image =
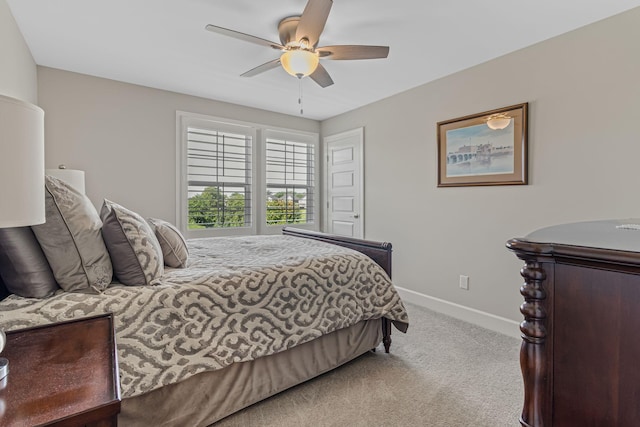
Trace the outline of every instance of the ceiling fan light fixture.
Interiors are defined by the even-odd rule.
[[[313,73],[316,69],[319,63],[319,56],[315,53],[307,50],[299,49],[292,49],[284,52],[281,56],[280,61],[286,72],[293,76],[300,78],[305,77]]]

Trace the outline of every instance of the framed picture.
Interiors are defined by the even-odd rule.
[[[524,103],[442,122],[437,123],[438,155],[438,187],[504,185],[527,185],[527,149],[528,135],[527,117],[528,103]]]

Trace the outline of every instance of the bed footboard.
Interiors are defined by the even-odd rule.
[[[389,277],[392,277],[391,271],[392,267],[392,244],[387,242],[378,242],[318,232],[288,227],[283,227],[282,234],[323,241],[352,249],[367,255],[385,270]]]
[[[282,233],[286,235],[322,241],[355,250],[368,256],[382,268],[388,275],[391,279],[392,265],[392,244],[387,242],[379,242],[312,231],[288,227],[284,227]],[[391,321],[383,317],[382,321],[383,343],[385,348],[385,352],[389,353],[391,342]]]

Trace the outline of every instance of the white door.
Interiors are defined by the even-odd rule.
[[[363,127],[331,136],[323,138],[326,156],[325,161],[325,190],[326,210],[324,215],[326,232],[339,235],[360,238],[364,238],[364,229],[363,194],[364,190],[363,175]]]

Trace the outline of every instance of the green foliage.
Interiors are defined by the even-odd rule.
[[[225,199],[225,227],[240,227],[245,226],[245,198],[244,194],[234,193]]]
[[[267,224],[272,225],[302,223],[302,213],[297,201],[290,200],[286,201],[283,199],[272,199],[267,201]]]
[[[192,196],[188,200],[189,229],[232,227],[240,227],[245,226],[245,194],[235,193],[226,196],[218,187],[206,187],[202,193]],[[295,200],[285,200],[285,192],[280,192],[273,194],[268,192],[266,224],[273,225],[306,223],[306,210],[299,206],[299,200],[305,197],[305,193],[295,193]]]
[[[189,229],[209,228],[232,227],[240,227],[245,225],[244,215],[245,211],[245,199],[243,194],[238,193],[234,193],[229,196],[225,195],[218,187],[206,187],[203,192],[188,199],[188,207]]]

